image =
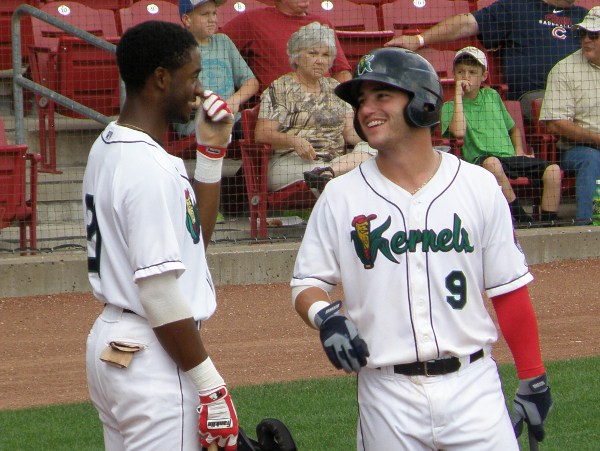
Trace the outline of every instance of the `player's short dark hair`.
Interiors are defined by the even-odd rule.
[[[116,55],[120,74],[128,91],[139,92],[144,86],[147,79],[157,67],[163,67],[170,71],[176,70],[191,61],[190,49],[198,45],[194,37],[190,32],[179,25],[160,21],[147,21],[128,29],[121,38],[117,46]]]

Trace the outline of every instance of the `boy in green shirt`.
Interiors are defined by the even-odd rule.
[[[519,129],[506,109],[498,93],[493,89],[480,87],[487,77],[487,60],[485,55],[480,49],[473,47],[465,47],[457,52],[454,59],[455,99],[444,103],[441,118],[442,133],[444,137],[451,137],[464,140],[462,148],[462,158],[469,162],[480,165],[494,174],[508,202],[515,222],[533,222],[531,218],[520,205],[508,178],[529,177],[534,184],[543,184],[541,221],[552,221],[558,219],[557,213],[560,201],[561,183],[561,171],[558,165],[525,154]]]

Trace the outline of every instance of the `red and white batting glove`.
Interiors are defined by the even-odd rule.
[[[227,451],[235,451],[237,447],[238,425],[236,412],[226,385],[223,385],[214,389],[199,392],[200,406],[198,407],[199,417],[199,426],[200,442],[202,446],[207,448],[214,442]]]
[[[226,102],[217,94],[209,90],[205,90],[203,93],[204,99],[205,99],[202,104],[203,109],[208,117],[214,122],[218,122],[226,118],[230,115],[233,116]]]
[[[223,161],[227,146],[231,140],[231,134],[233,123],[233,115],[229,109],[226,102],[213,92],[209,90],[205,90],[202,95],[203,101],[196,115],[196,125],[197,157],[194,178],[198,181],[205,183],[215,183],[220,181]]]

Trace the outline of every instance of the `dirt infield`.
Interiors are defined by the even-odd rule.
[[[85,377],[84,342],[92,323],[102,307],[89,293],[72,293],[58,295],[0,299],[0,334],[2,341],[0,348],[0,410],[84,401],[88,399]],[[216,315],[203,325],[204,340],[214,361],[229,385],[243,385],[321,377],[332,377],[340,373],[331,367],[321,350],[317,334],[306,326],[291,308],[288,284],[225,286],[218,288],[218,307]],[[555,360],[600,354],[600,330],[597,325],[600,309],[600,260],[576,260],[534,265],[530,268],[537,279],[529,286],[539,321],[542,349],[545,360]],[[501,339],[493,352],[500,363],[511,361],[509,351]]]

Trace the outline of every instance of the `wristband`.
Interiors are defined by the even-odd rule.
[[[308,315],[307,315],[310,322],[316,329],[319,329],[315,322],[315,318],[317,313],[321,310],[329,306],[331,304],[328,302],[324,301],[320,300],[322,301],[317,301],[311,305],[308,311]]]
[[[221,180],[221,176],[224,157],[226,153],[226,148],[224,147],[207,146],[202,144],[197,144],[196,164],[194,178],[196,181],[204,183],[216,183]]]
[[[225,383],[222,377],[216,369],[210,357],[206,357],[208,358],[195,367],[187,371],[186,372],[199,392],[213,389],[220,386],[225,385]]]
[[[423,48],[425,45],[425,41],[422,35],[421,36],[420,34],[416,35],[417,40],[418,38],[419,44],[419,48]]]
[[[227,148],[225,147],[209,146],[202,144],[197,144],[197,151],[202,154],[209,158],[217,159],[218,158],[224,158],[226,154]]]

